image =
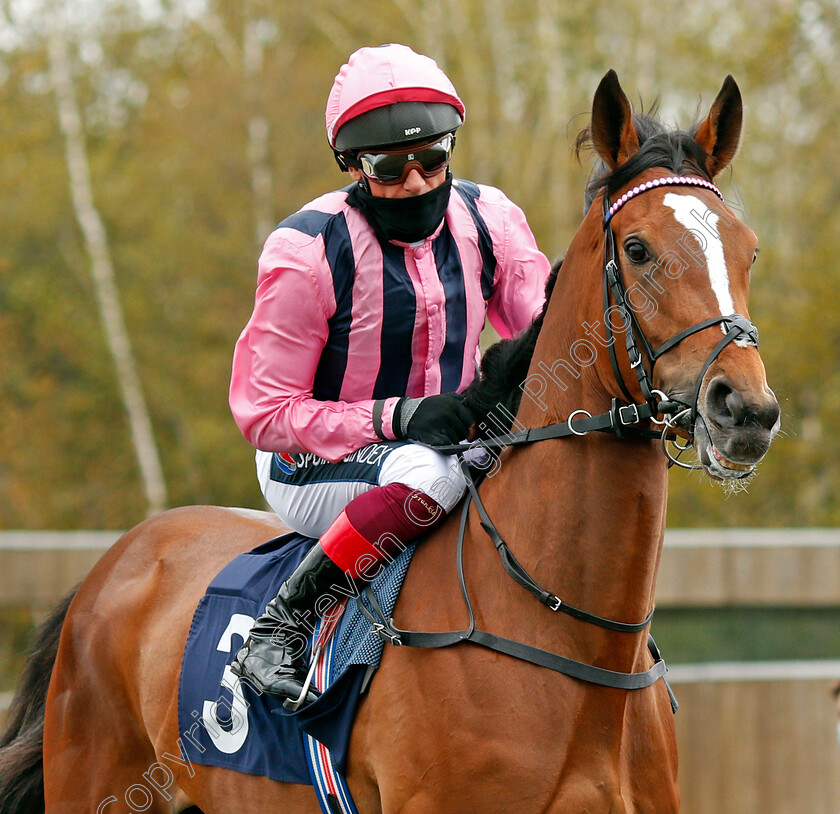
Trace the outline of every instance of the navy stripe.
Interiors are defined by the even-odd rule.
[[[276,228],[290,228],[305,234],[311,237],[314,237],[322,232],[327,226],[330,220],[336,217],[334,214],[325,213],[314,210],[303,210],[295,213],[280,222]]]
[[[445,295],[446,337],[444,348],[440,358],[441,374],[441,393],[456,391],[461,382],[467,325],[467,305],[463,269],[459,252],[448,225],[444,223],[444,227],[434,242],[434,255],[439,277],[443,286]]]
[[[479,239],[479,248],[482,259],[481,288],[484,299],[489,300],[493,293],[493,285],[496,273],[497,263],[489,230],[483,218],[478,211],[477,201],[480,196],[480,189],[476,183],[459,179],[454,187],[462,197],[477,228]]]
[[[412,364],[412,345],[416,306],[416,295],[405,264],[404,250],[392,243],[381,241],[383,256],[383,302],[382,337],[388,339],[381,342],[381,359],[372,397],[376,399],[406,395]]]
[[[319,233],[323,235],[326,259],[332,275],[336,309],[328,321],[329,334],[316,371],[313,386],[313,398],[322,401],[335,401],[339,400],[347,364],[353,300],[353,284],[355,276],[355,261],[348,227],[343,213],[328,216]],[[315,218],[305,219],[304,223],[315,223]],[[296,213],[304,216],[309,212]],[[296,225],[292,228],[301,228]]]

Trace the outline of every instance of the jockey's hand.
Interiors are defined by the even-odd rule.
[[[394,425],[400,439],[414,440],[431,445],[455,444],[466,438],[475,418],[465,403],[464,396],[457,393],[448,393],[422,398],[403,398],[398,402],[394,416]]]

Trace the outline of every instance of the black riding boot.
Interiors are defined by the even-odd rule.
[[[255,622],[245,643],[239,651],[231,665],[233,673],[249,682],[263,692],[295,700],[299,698],[306,678],[307,666],[304,661],[309,635],[316,621],[314,606],[317,599],[333,585],[347,585],[347,576],[324,552],[319,541],[310,551],[297,568],[282,585],[276,598],[269,603],[264,612]],[[305,701],[309,703],[317,698],[317,693],[311,689]]]

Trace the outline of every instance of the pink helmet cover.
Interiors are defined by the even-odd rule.
[[[376,108],[399,102],[426,102],[451,104],[464,120],[465,108],[450,80],[431,58],[418,54],[406,46],[398,44],[389,44],[378,47],[364,47],[353,53],[337,75],[328,98],[325,115],[328,140],[331,146],[335,147],[335,136],[341,126],[351,119]]]

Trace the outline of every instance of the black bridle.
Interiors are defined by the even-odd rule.
[[[724,202],[724,197],[715,185],[704,179],[691,176],[669,176],[648,181],[626,192],[611,206],[606,189],[602,196],[604,240],[603,295],[605,328],[611,364],[616,381],[627,400],[633,404],[634,399],[624,381],[616,355],[614,331],[610,318],[610,293],[624,320],[625,345],[631,369],[635,370],[644,401],[666,417],[665,424],[667,429],[676,419],[668,420],[667,416],[688,415],[688,432],[692,433],[697,416],[700,391],[707,371],[726,346],[734,341],[741,341],[746,345],[758,346],[758,328],[745,317],[737,313],[726,316],[712,317],[683,330],[654,350],[643,330],[636,312],[629,301],[618,257],[617,241],[611,225],[612,218],[628,202],[644,192],[664,186],[694,186],[711,190]],[[724,336],[708,356],[696,381],[691,404],[675,400],[654,388],[653,371],[656,361],[687,338],[714,325],[721,325]],[[650,369],[645,364],[639,345],[644,349]]]
[[[643,183],[626,192],[612,205],[605,189],[602,196],[604,241],[603,290],[604,323],[610,360],[615,379],[628,404],[613,398],[609,412],[594,416],[584,410],[575,410],[567,421],[534,428],[513,431],[467,444],[440,445],[434,448],[444,454],[459,454],[477,446],[492,450],[549,439],[586,435],[593,431],[607,432],[619,436],[660,438],[664,441],[679,419],[687,417],[686,430],[692,435],[698,412],[699,396],[706,373],[725,347],[734,341],[758,347],[758,328],[740,313],[709,318],[684,329],[654,350],[644,331],[635,310],[630,302],[618,258],[617,241],[611,225],[612,218],[632,199],[647,191],[666,186],[692,186],[710,189],[723,201],[723,195],[712,182],[693,176],[667,176]],[[707,357],[697,378],[690,404],[654,388],[653,371],[656,361],[689,337],[715,325],[722,325],[723,336]],[[610,314],[617,309],[624,321],[625,347],[630,366],[636,373],[643,400],[638,403],[624,381],[616,352],[616,337]],[[663,430],[655,432],[642,426],[646,421],[665,426]],[[665,420],[656,419],[661,413]]]
[[[696,186],[712,190],[722,201],[724,197],[713,183],[693,176],[668,176],[639,184],[611,205],[605,188],[602,200],[604,234],[603,295],[604,322],[612,369],[617,383],[628,404],[613,399],[609,412],[594,416],[583,410],[574,411],[567,421],[536,428],[518,430],[471,443],[434,447],[443,454],[457,454],[468,491],[462,510],[457,549],[457,566],[462,593],[469,613],[470,625],[466,630],[443,632],[400,631],[383,613],[369,588],[356,600],[362,613],[372,622],[375,633],[390,644],[424,647],[441,647],[470,642],[594,684],[630,690],[648,687],[664,676],[667,669],[650,634],[647,643],[655,664],[643,673],[623,673],[592,666],[477,629],[463,571],[463,546],[470,505],[475,503],[482,527],[495,545],[506,573],[552,611],[565,613],[581,621],[621,633],[640,633],[650,624],[654,611],[639,623],[625,623],[599,617],[564,603],[557,595],[541,587],[514,556],[482,504],[477,484],[462,454],[477,446],[489,451],[543,440],[584,436],[593,431],[608,432],[620,437],[661,438],[664,445],[669,432],[685,417],[689,434],[693,434],[701,388],[707,371],[726,346],[735,341],[758,346],[758,329],[740,313],[706,319],[680,332],[654,350],[630,302],[618,258],[617,241],[611,225],[612,218],[629,201],[645,192],[663,186]],[[720,325],[724,334],[705,361],[696,381],[691,403],[682,402],[654,388],[653,369],[657,360],[685,339],[715,325]],[[637,403],[623,379],[615,348],[616,342],[609,312],[615,307],[624,317],[625,346],[631,369],[635,370],[643,401]],[[665,425],[660,432],[639,425],[648,422]],[[668,686],[673,711],[677,709],[676,699]],[[671,461],[678,463],[665,449]]]

